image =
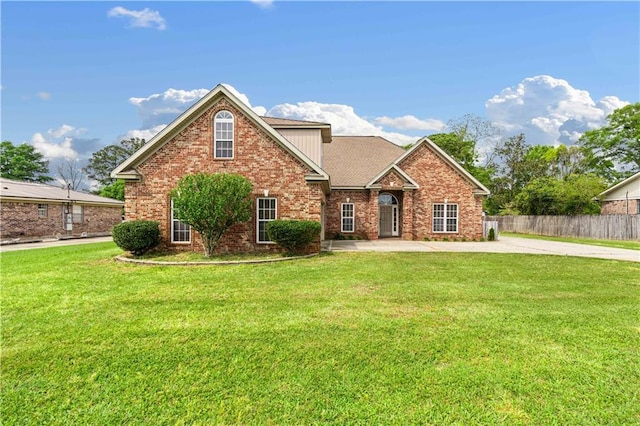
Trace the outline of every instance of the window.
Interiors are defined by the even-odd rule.
[[[257,198],[257,243],[270,243],[266,230],[267,223],[277,218],[277,202],[276,198]]]
[[[83,206],[79,205],[73,205],[72,208],[72,222],[76,224],[80,224],[84,222],[83,211]]]
[[[173,199],[171,202],[171,243],[190,243],[191,230],[190,226],[179,220],[174,218]]]
[[[219,111],[214,118],[214,158],[221,159],[232,159],[234,155],[233,151],[234,139],[234,119],[232,114],[227,111]]]
[[[353,203],[343,203],[341,206],[341,215],[342,213],[341,222],[341,232],[354,232],[354,211],[355,211]]]
[[[48,205],[46,204],[38,204],[38,217],[47,217],[48,215]]]
[[[433,232],[445,232],[458,233],[457,223],[458,224],[458,204],[448,204],[433,204]]]

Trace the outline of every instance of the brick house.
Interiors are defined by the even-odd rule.
[[[630,177],[607,189],[599,195],[602,204],[601,215],[624,214],[629,215],[640,214],[640,171]]]
[[[122,221],[122,209],[124,202],[81,192],[64,189],[60,187],[38,183],[17,181],[4,178],[0,178],[1,189],[0,194],[0,241],[49,237],[109,235],[112,227]]]
[[[405,239],[480,238],[482,234],[482,198],[490,192],[450,157],[427,138],[422,138],[408,151],[380,137],[332,136],[330,124],[259,116],[222,85],[218,85],[154,137],[148,143],[112,172],[112,177],[125,179],[125,215],[127,220],[142,219],[159,221],[164,246],[176,249],[202,250],[197,237],[189,227],[174,218],[169,194],[182,176],[197,172],[242,174],[253,183],[254,215],[252,221],[236,225],[226,232],[217,249],[222,252],[267,251],[276,249],[264,231],[268,221],[275,219],[301,219],[319,221],[322,225],[322,238],[332,238],[337,234],[358,236],[370,239],[393,237]]]

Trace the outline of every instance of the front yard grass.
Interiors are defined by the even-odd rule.
[[[110,243],[10,252],[0,254],[2,281],[1,415],[3,424],[434,424],[640,424],[640,319],[640,264],[574,257],[459,253],[339,253],[282,263],[193,268],[121,264],[112,259],[122,252]]]

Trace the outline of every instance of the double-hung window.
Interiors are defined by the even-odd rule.
[[[257,221],[256,219],[257,226],[257,242],[260,243],[270,243],[270,241],[266,229],[267,223],[277,218],[277,199],[270,197],[268,198],[257,198]]]
[[[228,111],[220,111],[215,115],[214,122],[214,158],[219,159],[232,159],[234,156],[234,116]]]
[[[179,220],[175,218],[175,213],[173,204],[173,200],[171,200],[171,243],[190,243],[191,239],[191,230],[190,226]]]
[[[342,203],[341,208],[341,232],[354,232],[355,228],[354,223],[354,216],[355,211],[353,203]]]
[[[449,204],[446,203],[442,204],[433,204],[433,232],[439,232],[458,233],[458,204]]]
[[[47,217],[48,215],[48,205],[46,204],[38,204],[38,217]]]
[[[83,206],[81,205],[75,205],[75,203],[72,207],[72,219],[73,223],[78,224],[80,224],[84,222],[84,213]]]

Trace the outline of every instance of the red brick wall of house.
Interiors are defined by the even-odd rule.
[[[159,222],[162,236],[162,246],[177,250],[203,251],[198,237],[192,234],[191,244],[172,244],[170,236],[170,192],[184,175],[201,172],[214,173],[235,173],[245,176],[253,183],[253,199],[264,196],[264,190],[269,190],[269,197],[277,197],[277,218],[321,221],[321,204],[325,197],[320,184],[308,184],[304,177],[309,171],[308,167],[284,149],[266,133],[223,98],[215,104],[153,154],[136,169],[142,177],[141,182],[127,182],[125,188],[125,214],[127,220],[155,220]],[[254,216],[250,222],[235,225],[226,232],[217,249],[219,253],[280,250],[275,244],[256,244],[255,201]],[[213,159],[213,117],[221,110],[229,110],[235,117],[234,159]],[[319,239],[309,250],[319,251]]]
[[[63,236],[81,236],[84,232],[88,235],[97,235],[108,234],[115,225],[122,221],[122,211],[121,207],[84,206],[82,223],[73,223],[73,231],[66,231],[63,224],[62,204],[48,204],[47,217],[38,217],[38,203],[15,202],[1,202],[0,207],[0,239],[31,238],[37,238]]]
[[[372,239],[377,238],[377,224],[373,231],[372,230],[370,210],[369,206],[370,198],[369,190],[335,190],[327,197],[325,215],[325,231],[326,239],[333,239],[336,233],[340,233],[347,235],[357,235],[366,239]],[[353,233],[345,233],[341,232],[341,212],[342,204],[347,202],[354,203],[355,224]],[[375,231],[375,236],[371,233]]]
[[[623,200],[603,201],[601,211],[601,215],[628,214],[640,214],[640,200],[636,199],[629,199],[628,202],[628,209],[627,206],[627,200]]]
[[[427,144],[424,143],[399,164],[402,170],[410,176],[421,187],[413,191],[412,204],[413,214],[411,238],[420,240],[426,237],[431,239],[456,238],[478,239],[482,237],[482,196],[473,194],[473,188],[470,183],[429,148]],[[458,204],[458,232],[454,234],[450,233],[433,233],[432,228],[433,203],[443,203],[446,198],[449,204]],[[409,239],[409,236],[403,234],[403,238]]]

